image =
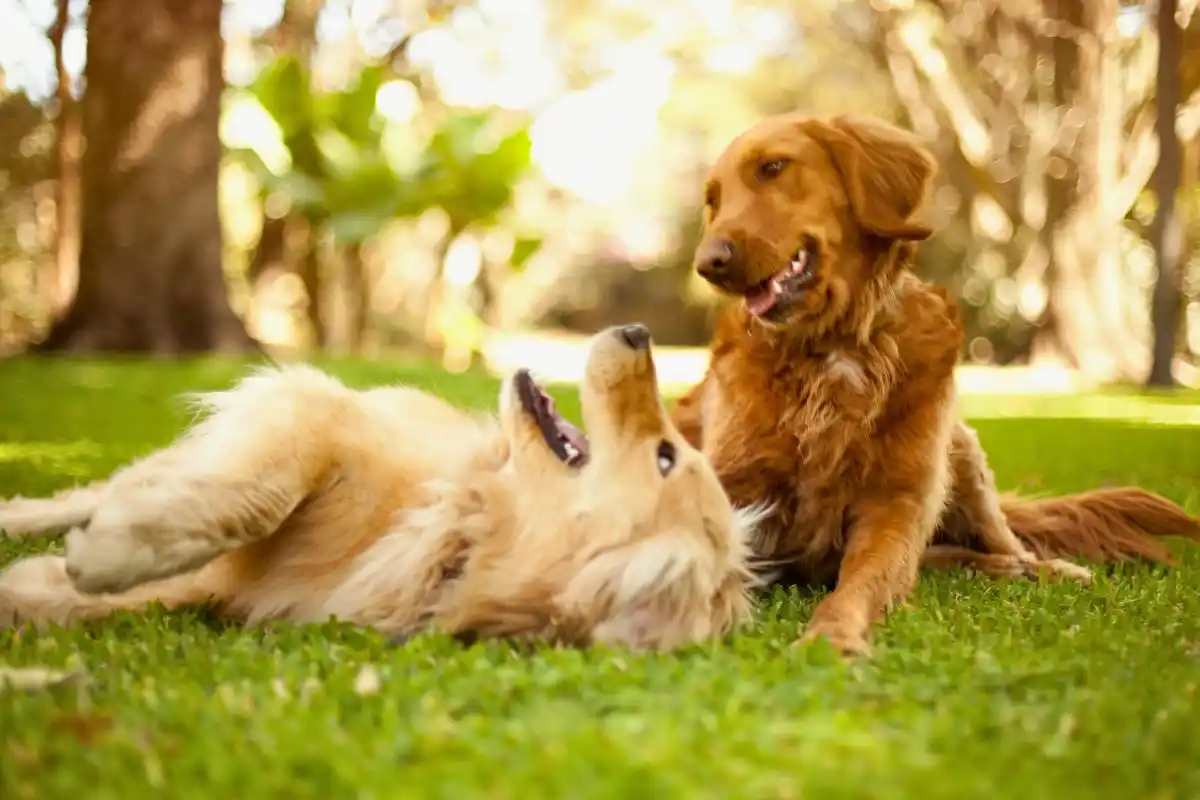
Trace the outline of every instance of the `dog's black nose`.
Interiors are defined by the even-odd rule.
[[[632,324],[618,328],[618,334],[627,345],[633,349],[638,350],[646,348],[649,344],[651,336],[647,327],[641,324]]]
[[[730,240],[719,238],[714,238],[703,241],[697,249],[694,259],[694,266],[698,274],[707,281],[715,283],[720,283],[724,281],[733,267],[737,256],[736,248]]]

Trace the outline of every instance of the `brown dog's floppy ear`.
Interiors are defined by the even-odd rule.
[[[806,131],[825,146],[841,175],[852,211],[863,229],[882,238],[921,241],[932,235],[933,229],[909,218],[920,208],[928,193],[930,182],[936,170],[936,162],[914,135],[879,120],[840,116],[827,121],[810,119],[805,122]]]

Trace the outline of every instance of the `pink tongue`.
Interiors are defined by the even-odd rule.
[[[776,304],[776,295],[771,289],[769,283],[760,287],[756,287],[747,292],[745,296],[747,308],[751,314],[757,317],[762,315],[771,309]]]

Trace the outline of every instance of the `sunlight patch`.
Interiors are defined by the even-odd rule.
[[[1142,397],[1126,397],[1098,394],[1048,396],[988,395],[964,396],[959,404],[963,415],[969,419],[1044,418],[1075,419],[1102,419],[1128,421],[1141,424],[1191,427],[1200,425],[1200,404],[1174,403]]]
[[[24,462],[42,469],[51,469],[57,472],[75,474],[84,471],[78,468],[101,455],[101,448],[94,442],[82,440],[71,442],[47,442],[41,441],[0,443],[0,463]]]

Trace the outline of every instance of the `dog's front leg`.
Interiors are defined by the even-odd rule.
[[[916,584],[921,555],[931,537],[937,517],[936,510],[928,509],[929,499],[915,496],[889,497],[876,496],[858,502],[855,512],[856,519],[850,531],[848,545],[840,566],[837,587],[819,603],[801,641],[824,638],[845,654],[866,654],[870,652],[869,635],[871,625],[881,620],[889,609],[908,595]]]
[[[923,412],[894,426],[876,440],[878,461],[870,480],[849,506],[848,538],[840,566],[836,588],[818,606],[802,638],[803,642],[822,636],[844,653],[863,654],[869,652],[870,625],[881,620],[891,607],[904,600],[916,585],[921,558],[932,539],[950,491],[950,440],[953,418],[948,412],[953,396],[949,395],[943,405],[926,404]]]

